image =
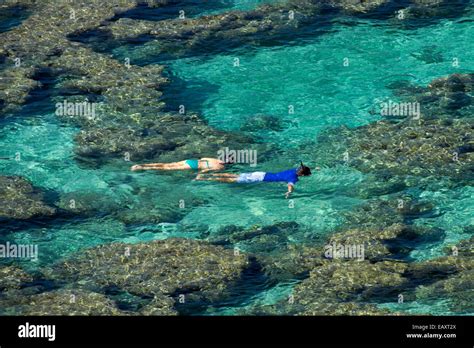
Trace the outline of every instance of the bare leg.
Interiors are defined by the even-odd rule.
[[[237,182],[237,178],[223,177],[204,177],[206,178],[199,177],[201,178],[196,177],[196,180],[203,181],[214,181],[221,182],[232,183]]]
[[[181,162],[165,163],[154,163],[139,165],[135,165],[131,167],[132,172],[133,171],[142,170],[187,170],[192,169],[184,162],[186,161],[179,161]]]
[[[204,181],[214,181],[232,183],[237,181],[238,175],[234,174],[224,173],[220,173],[222,174],[215,174],[204,176],[202,174],[198,174],[195,179],[195,180]]]
[[[199,179],[203,179],[211,177],[226,177],[233,178],[238,176],[239,175],[228,173],[218,173],[208,174],[204,171],[200,171],[196,178]]]
[[[150,164],[136,165],[132,166],[131,169],[132,171],[143,170],[159,170],[163,169],[164,165],[165,164],[157,163],[153,163],[155,164]]]
[[[148,164],[143,164],[140,166],[145,167],[161,167],[167,164],[168,163],[150,163]]]
[[[206,175],[211,175],[217,177],[236,177],[239,175],[228,173],[216,173],[212,174],[208,174]],[[203,173],[205,172],[200,172]]]

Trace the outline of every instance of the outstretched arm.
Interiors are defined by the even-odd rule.
[[[294,191],[294,185],[292,183],[288,183],[288,190],[285,194],[285,198],[288,199],[293,191]]]

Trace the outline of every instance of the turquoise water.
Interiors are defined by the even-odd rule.
[[[157,61],[153,63],[166,65],[171,82],[163,97],[171,107],[182,104],[206,118],[216,128],[252,134],[279,145],[283,152],[290,153],[298,146],[315,140],[321,131],[341,125],[356,127],[380,119],[372,111],[383,101],[397,99],[387,85],[392,82],[406,80],[419,85],[425,85],[435,78],[454,73],[474,71],[472,56],[474,49],[474,12],[470,8],[462,18],[442,19],[430,25],[408,30],[395,21],[362,20],[340,17],[332,21],[330,30],[312,38],[297,39],[282,46],[250,48],[245,47],[218,54]],[[13,117],[2,120],[0,132],[1,157],[21,153],[21,161],[0,161],[0,173],[4,175],[23,175],[35,185],[62,195],[70,194],[74,197],[94,193],[98,203],[134,209],[176,209],[180,199],[194,198],[182,214],[158,224],[136,217],[130,221],[106,209],[96,216],[71,219],[52,224],[30,223],[19,231],[6,231],[8,239],[23,244],[37,243],[42,251],[38,265],[48,264],[86,247],[117,241],[136,242],[167,238],[174,236],[205,239],[228,224],[246,227],[271,224],[281,221],[297,221],[305,232],[288,237],[290,243],[309,242],[330,234],[343,222],[342,214],[365,201],[352,193],[368,178],[365,174],[343,166],[326,168],[309,178],[303,178],[297,187],[292,207],[283,197],[285,185],[254,185],[244,186],[194,182],[192,173],[133,173],[128,171],[128,164],[119,170],[115,167],[86,168],[74,160],[74,136],[80,129],[60,123],[50,108],[52,101],[45,99]],[[443,229],[446,233],[444,239],[412,251],[410,256],[417,260],[424,260],[440,256],[444,247],[471,236],[465,228],[474,224],[474,188],[467,186],[445,191],[425,191],[419,196],[436,202],[437,217],[417,219],[414,223]],[[272,304],[288,295],[296,281],[273,286],[240,303],[207,310],[208,314],[233,314],[236,310],[257,304]],[[301,158],[260,158],[257,168],[237,167],[241,170],[279,170],[296,165]],[[245,123],[257,115],[271,116],[280,121],[280,129],[245,129]],[[195,12],[195,16],[233,9],[248,9],[263,1],[234,0],[219,8],[206,8]],[[412,303],[409,312],[443,314],[449,311],[441,302],[435,305]],[[133,47],[123,46],[110,53],[140,58],[147,52],[143,46]],[[311,166],[318,165],[318,158],[303,157]],[[460,62],[459,68],[452,65],[453,57]],[[382,306],[397,308],[390,303]],[[234,65],[236,57],[240,66]],[[234,245],[244,250],[246,246]]]
[[[257,114],[277,116],[287,127],[278,133],[262,129],[255,132],[266,139],[291,147],[315,139],[321,130],[343,124],[353,128],[380,119],[379,115],[369,112],[376,109],[380,102],[398,99],[387,86],[390,82],[406,80],[419,85],[425,85],[435,78],[458,72],[473,71],[474,65],[470,53],[474,51],[474,28],[468,20],[464,19],[444,20],[434,25],[409,31],[399,29],[396,24],[386,22],[351,20],[352,25],[340,25],[337,21],[330,33],[312,40],[306,39],[289,47],[262,48],[255,52],[236,51],[231,54],[200,58],[189,58],[166,62],[171,76],[184,80],[189,87],[185,101],[191,103],[190,95],[200,100],[202,81],[215,87],[197,111],[201,112],[215,127],[238,131],[249,116]],[[427,246],[412,253],[413,258],[421,260],[441,255],[443,247],[469,237],[469,233],[463,233],[463,228],[474,224],[474,197],[471,187],[464,187],[455,191],[439,192],[424,192],[420,197],[433,199],[442,213],[441,217],[424,220],[420,219],[417,223],[441,228],[447,232],[445,243]],[[337,181],[336,186],[347,184],[354,185],[362,173],[348,173],[342,177],[337,173],[332,174],[329,169],[324,169],[318,177],[324,182],[311,183],[309,190],[323,190],[332,182],[323,178],[332,178]],[[234,67],[234,58],[239,58],[241,67]],[[453,58],[457,58],[460,64],[457,68],[452,65]],[[294,115],[288,112],[288,105],[294,105]],[[313,157],[310,164],[318,165],[318,159]],[[344,66],[344,58],[349,58],[349,66]],[[437,57],[436,61],[429,59],[431,55]],[[180,95],[176,93],[175,98],[179,100]],[[348,19],[339,21],[347,24]]]
[[[471,58],[474,42],[470,38],[474,33],[474,27],[468,22],[458,23],[454,20],[443,20],[439,24],[410,31],[397,29],[396,25],[385,22],[352,20],[350,25],[345,20],[333,25],[331,32],[323,36],[294,43],[288,47],[261,48],[257,51],[238,50],[227,55],[181,59],[164,63],[170,66],[170,76],[184,80],[189,87],[183,103],[193,97],[199,100],[200,94],[208,92],[199,87],[204,83],[214,87],[199,109],[212,125],[220,128],[238,130],[247,117],[257,114],[277,116],[288,125],[282,132],[270,133],[262,129],[262,135],[274,141],[289,144],[301,143],[308,139],[314,139],[322,129],[343,124],[352,127],[368,123],[381,117],[369,114],[383,101],[397,99],[386,86],[393,81],[406,80],[424,86],[434,78],[462,71],[472,71],[474,64]],[[425,63],[418,54],[434,48],[434,52],[442,55],[442,61],[434,63]],[[452,58],[458,58],[460,67],[452,67]],[[240,59],[240,67],[234,67],[234,58]],[[294,106],[294,114],[289,114],[289,105]],[[348,58],[348,66],[344,66],[344,58]],[[432,41],[436,37],[436,46]]]

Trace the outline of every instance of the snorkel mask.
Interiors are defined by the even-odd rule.
[[[299,166],[298,171],[301,171],[303,176],[309,176],[311,175],[311,171],[309,167],[305,166],[301,160],[300,161],[300,168]],[[307,171],[304,170],[307,168]]]

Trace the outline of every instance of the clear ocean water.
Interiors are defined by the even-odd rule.
[[[172,109],[185,102],[189,110],[203,115],[215,128],[249,133],[280,145],[284,151],[292,151],[298,146],[316,139],[321,131],[341,125],[356,127],[376,120],[380,117],[370,111],[382,101],[397,98],[387,86],[391,82],[406,80],[424,86],[433,79],[453,73],[474,71],[474,25],[474,7],[471,3],[462,17],[437,19],[418,27],[408,28],[400,26],[395,20],[359,19],[352,17],[339,17],[331,20],[325,28],[311,36],[296,37],[285,45],[242,47],[214,54],[168,59],[149,55],[150,44],[116,47],[108,53],[120,58],[127,56],[144,63],[166,65],[166,73],[172,83],[165,89],[164,99]],[[95,169],[80,166],[74,159],[74,136],[80,129],[61,123],[57,118],[48,91],[40,92],[20,113],[0,120],[0,156],[11,156],[18,152],[22,154],[22,161],[0,161],[0,175],[23,175],[37,186],[58,193],[94,192],[105,202],[152,207],[174,201],[177,196],[190,194],[206,203],[192,207],[182,216],[166,224],[142,223],[126,224],[113,216],[98,212],[96,216],[48,224],[32,222],[25,223],[10,233],[3,233],[2,238],[22,244],[38,243],[43,252],[39,263],[24,265],[32,268],[51,263],[74,252],[99,244],[117,241],[138,242],[172,237],[201,238],[231,224],[240,226],[267,225],[281,221],[296,221],[312,234],[294,235],[294,242],[330,235],[342,222],[342,213],[364,203],[364,199],[353,196],[350,192],[365,179],[365,174],[346,167],[323,168],[317,175],[301,180],[295,195],[296,207],[290,208],[283,196],[285,187],[280,185],[253,185],[245,186],[194,182],[192,173],[161,173],[118,171],[116,167],[105,166]],[[421,196],[435,202],[439,213],[435,217],[418,219],[415,223],[441,228],[446,232],[444,240],[415,249],[411,255],[415,260],[424,260],[440,256],[444,246],[469,237],[464,227],[474,225],[474,187],[464,186],[452,190],[424,191]],[[234,314],[237,310],[259,303],[271,304],[288,295],[296,280],[262,290],[249,298],[235,299],[227,306],[209,309],[207,314]],[[234,0],[224,1],[218,6],[190,6],[189,11],[194,16],[236,9],[249,9],[265,1]],[[283,126],[282,130],[255,129],[242,131],[245,121],[256,115],[268,115],[278,118]],[[411,306],[409,313],[447,314],[444,305],[416,303]],[[283,163],[276,157],[257,165],[257,170],[283,169],[298,163]],[[146,11],[136,11],[130,17],[148,19],[161,19],[168,14]],[[0,16],[0,30],[4,31],[20,22]],[[318,165],[318,158],[304,158],[311,165]],[[460,61],[459,67],[452,67],[453,57]],[[287,112],[290,105],[294,106],[294,115]],[[381,306],[396,308],[396,304],[388,303]],[[234,66],[235,58],[239,58],[240,66]],[[344,66],[344,58],[349,58],[349,66]]]

